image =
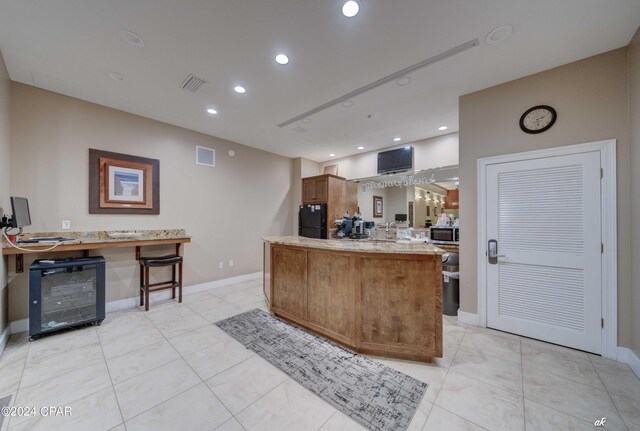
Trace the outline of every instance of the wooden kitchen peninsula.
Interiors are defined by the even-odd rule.
[[[429,362],[432,357],[442,357],[442,250],[427,244],[340,240],[327,240],[290,236],[264,238],[264,286],[271,312],[278,316],[361,353]]]

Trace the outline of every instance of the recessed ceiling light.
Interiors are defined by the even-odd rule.
[[[361,6],[361,2],[358,0],[349,0],[344,3],[342,7],[342,11],[343,15],[349,18],[354,17],[359,11]]]
[[[355,102],[352,100],[347,100],[343,102],[342,101],[341,106],[346,107],[350,107],[354,106]]]
[[[395,142],[397,142],[401,141],[401,137],[397,137],[393,138],[394,143]]]
[[[278,64],[285,65],[289,62],[289,58],[284,54],[278,54],[275,58],[275,59]]]
[[[437,129],[441,131],[447,130],[448,127],[446,126],[442,126]]]
[[[408,76],[404,76],[399,78],[395,81],[398,86],[404,86],[409,84],[412,80],[412,78]]]
[[[205,111],[208,113],[212,115],[214,115],[218,113],[217,110],[216,110],[212,108],[209,108]]]
[[[362,146],[358,146],[357,148],[358,150],[362,150],[366,147]]]
[[[334,153],[330,153],[329,156],[330,157],[335,157],[335,154]]]
[[[513,31],[513,27],[509,25],[505,25],[498,27],[493,30],[487,35],[485,39],[488,44],[494,44],[499,42],[507,38]]]
[[[134,46],[139,47],[144,47],[145,44],[143,39],[137,34],[127,30],[121,30],[119,34],[122,39],[126,42]]]
[[[228,156],[230,157],[234,157],[235,155],[235,151],[233,150],[228,150]]]
[[[239,85],[234,87],[234,91],[235,91],[240,94],[244,94],[246,91],[246,90],[243,86],[239,86]]]
[[[305,118],[301,120],[301,122],[307,124],[312,122],[313,121],[309,118]]]
[[[114,72],[110,72],[107,74],[110,79],[111,79],[118,82],[122,82],[126,80],[126,78],[122,75],[118,73]]]

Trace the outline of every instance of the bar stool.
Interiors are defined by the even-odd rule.
[[[176,286],[178,289],[179,299],[178,303],[182,303],[182,276],[183,256],[177,255],[171,255],[159,257],[139,257],[140,271],[140,306],[145,305],[145,311],[149,311],[149,293],[167,289],[172,289],[172,299],[176,297]],[[149,269],[152,267],[167,267],[172,266],[172,280],[150,284]],[[178,267],[178,278],[176,281],[176,264]]]

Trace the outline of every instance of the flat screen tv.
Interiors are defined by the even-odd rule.
[[[378,174],[396,173],[406,171],[412,169],[413,155],[413,147],[404,147],[406,148],[401,148],[378,153],[378,168],[377,170]]]

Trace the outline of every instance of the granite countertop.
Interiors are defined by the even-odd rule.
[[[71,239],[75,241],[67,244],[84,244],[114,242],[145,241],[190,238],[186,234],[184,229],[137,230],[132,229],[130,230],[98,231],[70,232],[71,231],[55,232],[25,233],[20,235],[19,239],[23,240],[40,237],[63,237]],[[29,243],[18,245],[23,248],[34,247],[41,247],[48,244]],[[109,235],[114,234],[125,234],[127,233],[136,233],[134,235],[115,238]],[[3,238],[2,244],[3,248],[10,247]]]
[[[412,254],[445,254],[445,251],[430,244],[422,243],[396,242],[369,240],[347,240],[325,239],[318,239],[295,236],[273,236],[269,237],[262,237],[263,241],[275,244],[305,247],[341,251],[348,251],[372,253],[389,253]]]

